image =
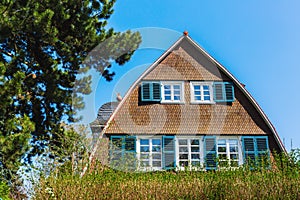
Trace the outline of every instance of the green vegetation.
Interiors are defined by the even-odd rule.
[[[9,186],[4,182],[0,181],[0,200],[2,197],[2,200],[7,200],[11,199],[9,197]]]
[[[0,181],[8,182],[10,187],[18,181],[17,172],[23,162],[30,164],[37,155],[44,155],[54,160],[60,154],[71,147],[65,147],[60,152],[59,148],[65,145],[64,137],[73,138],[78,137],[61,125],[78,120],[76,112],[84,107],[83,96],[90,93],[91,75],[86,75],[89,69],[94,69],[108,81],[112,80],[114,73],[111,69],[111,62],[122,65],[128,61],[141,41],[140,33],[124,32],[116,32],[111,28],[107,28],[107,21],[113,13],[114,0],[45,0],[41,1],[31,0],[1,0],[0,7],[0,100]],[[63,163],[68,157],[60,159]]]
[[[265,169],[259,168],[252,170],[246,167],[235,170],[210,171],[206,172],[202,171],[183,171],[177,172],[173,171],[165,172],[152,172],[142,173],[117,171],[100,165],[94,166],[96,169],[82,177],[68,173],[67,166],[64,166],[62,171],[54,173],[50,177],[41,179],[40,185],[36,192],[35,199],[300,199],[300,166],[298,161],[294,162],[291,158],[287,158],[283,156],[275,156],[278,158],[274,164],[272,169]]]

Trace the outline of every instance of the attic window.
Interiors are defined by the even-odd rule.
[[[191,102],[194,103],[213,103],[213,92],[212,87],[213,83],[205,82],[191,82]]]
[[[214,87],[214,101],[217,102],[233,102],[235,98],[234,95],[234,88],[232,83],[226,82],[214,82],[213,89]]]
[[[164,103],[164,102],[169,103],[174,103],[183,102],[184,100],[183,92],[184,88],[183,82],[178,82],[168,81],[164,81],[166,82],[161,82],[162,86],[162,98],[161,102]]]

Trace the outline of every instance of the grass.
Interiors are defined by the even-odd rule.
[[[281,163],[272,169],[268,170],[261,169],[251,170],[247,168],[243,168],[236,170],[228,170],[203,172],[187,171],[176,172],[172,171],[166,172],[153,172],[141,173],[116,171],[108,168],[104,168],[99,165],[92,173],[87,174],[82,178],[77,175],[73,175],[65,172],[54,174],[47,178],[42,178],[40,183],[39,190],[36,191],[35,199],[66,199],[70,200],[75,199],[300,199],[300,171],[299,165],[290,165],[285,162]]]

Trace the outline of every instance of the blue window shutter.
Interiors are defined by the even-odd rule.
[[[234,88],[232,83],[226,82],[214,82],[213,89],[214,87],[214,101],[217,102],[233,102],[235,98],[234,95]]]
[[[163,140],[162,142],[163,148],[162,146],[163,154],[163,168],[166,169],[172,169],[176,167],[176,163],[175,146],[175,137],[173,136],[163,136],[162,139]]]
[[[260,165],[269,166],[269,162],[270,154],[268,144],[268,137],[266,136],[257,136],[256,139],[257,156],[259,166]]]
[[[204,139],[204,148],[205,160],[206,170],[210,170],[218,168],[217,167],[217,161],[216,144],[216,137],[214,136],[206,136]]]
[[[152,100],[155,101],[160,101],[161,99],[161,84],[158,82],[153,82],[152,85]]]
[[[118,167],[122,166],[123,163],[122,162],[124,155],[124,136],[111,136],[110,141],[110,165],[113,167]]]
[[[144,101],[160,101],[161,99],[161,86],[160,82],[142,82],[141,87],[141,100]]]
[[[245,163],[251,164],[256,166],[260,166],[264,165],[266,167],[270,166],[269,165],[269,160],[270,156],[268,142],[268,137],[266,136],[245,136],[242,138],[243,146],[243,151]]]
[[[124,143],[124,148],[125,152],[136,152],[136,136],[127,136],[123,139],[125,140]]]
[[[214,82],[213,86],[214,92],[214,101],[217,102],[223,102],[225,100],[224,96],[223,83],[221,82]]]
[[[228,102],[233,102],[234,100],[234,88],[232,83],[224,83],[224,87],[226,96],[225,101]]]
[[[132,170],[136,168],[136,137],[134,136],[111,136],[110,147],[110,164],[112,167],[127,170]]]
[[[243,150],[244,160],[245,163],[253,164],[255,161],[256,156],[257,154],[256,152],[255,137],[251,136],[246,136],[242,137]]]
[[[256,137],[257,149],[258,152],[267,152],[269,148],[268,147],[268,140],[267,136],[259,136],[261,137]]]
[[[133,170],[135,169],[137,165],[136,158],[136,136],[125,136],[124,139],[124,162],[124,166],[129,170]]]
[[[150,93],[151,95],[150,87],[151,87],[150,85],[152,84],[148,83],[142,83],[141,88],[141,97],[142,101],[150,101],[151,99]]]

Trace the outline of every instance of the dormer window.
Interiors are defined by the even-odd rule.
[[[162,94],[162,98],[161,102],[172,103],[184,102],[184,97],[183,93],[184,89],[184,82],[179,82],[167,81],[163,81],[165,82],[161,82],[162,88],[161,92]]]
[[[211,82],[191,82],[191,102],[194,103],[213,103],[213,88],[212,90],[213,83]]]

